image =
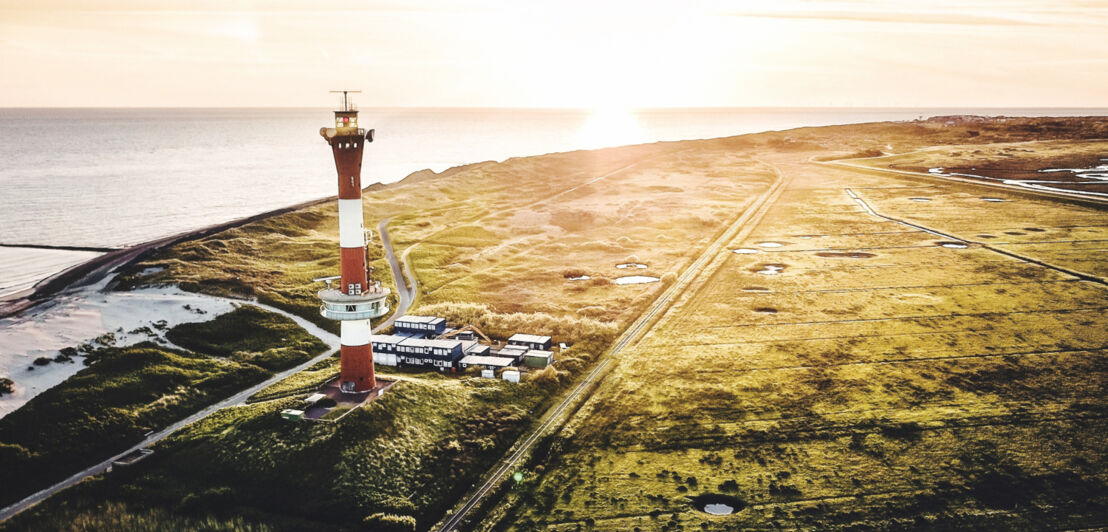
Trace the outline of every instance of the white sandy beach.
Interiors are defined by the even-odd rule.
[[[205,321],[233,309],[233,301],[184,292],[174,288],[145,289],[128,292],[101,292],[107,280],[96,285],[59,294],[52,300],[15,317],[0,320],[0,375],[15,380],[14,393],[0,397],[0,417],[14,411],[36,395],[63,381],[85,367],[82,357],[74,358],[73,362],[52,362],[44,367],[32,364],[39,357],[55,358],[60,349],[90,342],[108,331],[115,335],[114,345],[128,345],[147,340],[164,341],[164,332],[160,332],[153,325],[164,319],[163,329],[187,322]],[[153,334],[135,330],[148,326]]]

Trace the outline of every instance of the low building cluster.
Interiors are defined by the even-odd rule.
[[[472,328],[450,329],[444,318],[425,316],[404,316],[394,321],[394,333],[387,335],[374,334],[370,338],[375,363],[382,366],[421,367],[447,372],[453,372],[479,366],[483,376],[495,377],[497,369],[509,368],[504,374],[505,380],[518,380],[519,372],[508,375],[515,367],[544,368],[554,362],[550,337],[527,334],[514,334],[504,345],[495,346],[480,342],[479,332]]]

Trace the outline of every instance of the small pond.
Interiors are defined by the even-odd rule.
[[[693,506],[699,510],[712,515],[728,515],[733,514],[743,509],[747,504],[737,497],[720,494],[702,494],[689,499]]]
[[[775,275],[779,273],[785,269],[785,265],[781,264],[765,264],[760,266],[761,269],[754,271],[755,273],[765,275]]]

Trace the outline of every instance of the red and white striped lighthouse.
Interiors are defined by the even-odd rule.
[[[366,232],[364,228],[360,176],[364,144],[373,140],[373,131],[358,128],[358,112],[349,99],[349,93],[359,91],[335,91],[343,93],[340,109],[335,111],[335,126],[321,128],[320,133],[331,146],[337,169],[338,189],[339,235],[341,254],[341,285],[336,289],[329,286],[318,293],[322,301],[321,313],[324,317],[341,321],[341,361],[340,388],[345,392],[368,392],[376,387],[371,344],[371,319],[384,315],[388,310],[387,301],[388,289],[381,287],[379,282],[371,283],[368,276],[366,258]]]

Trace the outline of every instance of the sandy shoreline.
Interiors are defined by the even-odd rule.
[[[178,243],[199,238],[274,216],[321,204],[334,200],[336,196],[331,196],[300,203],[221,223],[215,224],[173,235],[152,240],[122,249],[114,250],[67,268],[40,281],[31,288],[10,294],[0,298],[0,319],[15,316],[37,305],[48,301],[54,296],[68,288],[91,284],[101,280],[112,271],[146,256],[153,251]]]

